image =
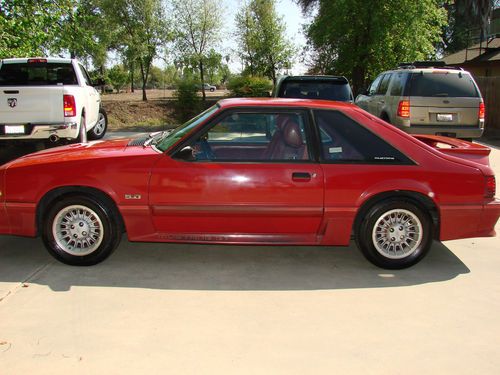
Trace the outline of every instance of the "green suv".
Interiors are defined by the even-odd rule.
[[[469,72],[459,69],[446,67],[443,62],[416,62],[409,64],[401,64],[398,69],[381,73],[373,82],[365,93],[357,96],[355,102],[358,106],[409,133],[442,135],[466,139],[478,138],[483,134],[484,126],[485,106],[479,89]]]

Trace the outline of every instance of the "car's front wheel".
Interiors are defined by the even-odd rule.
[[[379,267],[390,269],[400,269],[409,267],[420,261],[428,252],[432,243],[432,224],[429,215],[413,203],[401,200],[389,200],[380,202],[369,209],[357,228],[356,239],[358,246],[368,260]]]
[[[89,130],[87,134],[89,139],[93,140],[97,140],[103,138],[107,130],[108,124],[108,120],[106,111],[102,108],[99,109],[99,110],[97,122],[93,128]]]
[[[45,245],[50,254],[60,261],[69,265],[86,266],[97,264],[107,258],[119,244],[121,235],[119,220],[113,209],[102,200],[90,196],[76,195],[61,199],[53,204],[47,211],[43,220],[42,237]]]

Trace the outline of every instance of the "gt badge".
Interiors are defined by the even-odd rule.
[[[17,106],[17,98],[8,98],[7,101],[7,105],[8,103],[9,107],[13,108]]]

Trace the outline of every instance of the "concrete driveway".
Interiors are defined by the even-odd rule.
[[[364,259],[354,245],[347,248],[216,246],[129,243],[125,238],[114,254],[102,264],[86,268],[69,267],[52,260],[39,240],[4,236],[0,240],[0,374],[259,374],[498,374],[500,369],[500,238],[485,238],[435,243],[428,257],[412,268],[396,272],[377,269]],[[491,160],[496,172],[500,177],[500,150],[494,149]]]

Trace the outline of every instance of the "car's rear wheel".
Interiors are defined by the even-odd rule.
[[[60,261],[69,265],[86,266],[97,264],[107,258],[119,244],[121,235],[119,220],[115,212],[110,205],[94,197],[80,195],[76,195],[61,199],[53,204],[47,211],[43,220],[42,237],[45,245],[50,254]]]
[[[410,202],[397,200],[387,200],[379,203],[370,208],[357,228],[356,239],[358,246],[368,260],[379,267],[390,269],[400,269],[409,267],[420,261],[428,252],[432,243],[432,224],[428,214],[415,204]]]
[[[97,140],[103,138],[107,130],[108,124],[108,120],[106,111],[102,108],[100,108],[96,125],[91,129],[89,130],[87,134],[89,139],[93,140]]]

